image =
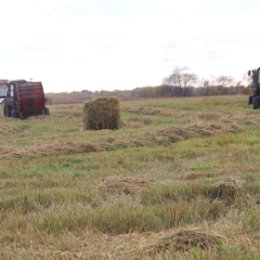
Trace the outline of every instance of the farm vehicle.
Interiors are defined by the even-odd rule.
[[[249,98],[249,105],[253,104],[253,109],[258,109],[260,106],[260,68],[257,69],[248,71],[248,77],[249,75],[252,79],[252,94]]]
[[[42,84],[41,82],[28,82],[24,80],[16,80],[12,81],[5,82],[0,84],[0,98],[3,103],[3,110],[4,116],[9,117],[16,117],[21,119],[25,119],[29,116],[38,115],[49,115],[49,109],[45,105],[46,101]]]

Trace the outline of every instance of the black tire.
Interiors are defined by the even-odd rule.
[[[252,104],[253,102],[253,109],[258,109],[259,107],[259,98],[257,97],[253,97]]]
[[[42,111],[42,115],[48,115],[49,117],[50,113],[50,112],[48,108],[44,108]]]
[[[252,103],[253,96],[250,96],[248,100],[248,105],[251,105]]]
[[[4,115],[7,117],[11,117],[11,108],[9,106],[5,105],[4,106]]]
[[[12,109],[11,113],[11,117],[15,117],[14,118],[18,117],[19,113],[14,109]]]
[[[50,114],[49,108],[45,108],[45,114],[49,116]]]
[[[5,117],[9,116],[7,114],[6,106],[4,106],[3,109],[3,113]]]
[[[26,118],[23,112],[19,112],[19,117],[22,121],[23,120]]]

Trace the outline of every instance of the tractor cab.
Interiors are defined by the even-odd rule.
[[[8,89],[8,85],[7,83],[4,83],[0,84],[0,104],[2,103],[7,95]]]

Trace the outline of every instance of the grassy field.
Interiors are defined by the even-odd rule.
[[[83,104],[73,105],[50,105],[51,117],[34,117],[24,120],[0,117],[0,259],[170,259],[255,260],[260,259],[260,110],[256,111],[247,105],[247,96],[230,97],[185,98],[175,99],[158,99],[121,102],[122,126],[121,130],[84,131],[82,121]]]

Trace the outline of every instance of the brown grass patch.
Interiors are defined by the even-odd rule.
[[[29,127],[25,126],[16,126],[4,124],[0,125],[0,134],[12,134],[21,132],[27,129]]]
[[[139,193],[145,188],[151,186],[154,182],[153,180],[149,180],[139,179],[129,178],[118,176],[111,176],[105,179],[100,183],[100,187],[102,187],[106,189],[118,192],[122,192],[126,194],[134,194]]]

